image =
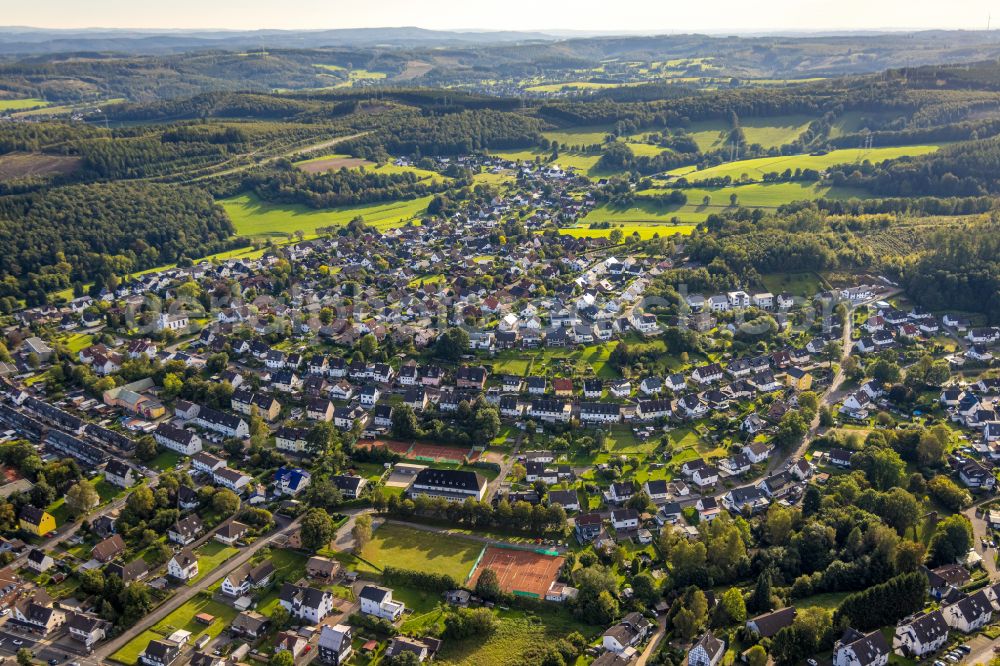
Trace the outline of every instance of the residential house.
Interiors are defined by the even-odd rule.
[[[405,609],[405,604],[392,600],[392,589],[371,585],[364,585],[358,596],[361,603],[360,609],[362,613],[394,622],[401,616]]]

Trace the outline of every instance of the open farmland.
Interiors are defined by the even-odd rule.
[[[307,173],[318,173],[331,170],[337,170],[341,168],[351,168],[372,166],[375,164],[362,158],[358,158],[345,155],[328,155],[307,160],[296,163],[296,166],[301,170]]]
[[[432,197],[426,196],[412,200],[342,207],[319,210],[300,205],[287,204],[281,205],[264,203],[250,193],[219,201],[233,222],[238,235],[252,237],[286,237],[300,230],[308,236],[314,236],[318,228],[330,226],[344,225],[360,215],[366,223],[380,229],[384,229],[402,225],[423,213]]]
[[[740,124],[747,142],[751,144],[760,144],[766,148],[777,147],[793,142],[806,129],[813,118],[807,115],[797,114],[792,115],[758,118],[740,118]],[[688,131],[703,152],[720,149],[726,145],[732,127],[726,121],[704,121],[693,123]]]
[[[20,111],[49,106],[50,102],[37,98],[25,98],[21,99],[0,99],[0,112],[15,111]]]
[[[727,176],[735,180],[745,177],[751,180],[757,180],[767,173],[782,172],[788,169],[808,169],[823,170],[839,164],[849,164],[867,161],[875,163],[907,156],[918,156],[936,152],[941,145],[930,144],[867,149],[850,149],[834,150],[824,154],[812,155],[807,154],[760,158],[725,163],[702,170],[698,170],[692,167],[683,167],[669,172],[670,175],[683,176],[692,181],[696,181],[711,178],[723,178]]]

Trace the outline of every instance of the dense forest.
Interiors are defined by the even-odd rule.
[[[274,202],[303,204],[313,208],[323,208],[412,198],[444,191],[457,185],[444,179],[420,180],[413,172],[395,173],[379,173],[364,169],[351,169],[343,168],[318,174],[307,174],[287,164],[286,168],[250,173],[243,181],[243,189],[252,191],[263,200]]]
[[[198,257],[230,247],[233,228],[230,221],[209,195],[196,188],[142,183],[117,182],[73,185],[51,189],[43,193],[0,198],[0,271],[5,277],[2,295],[24,295],[30,302],[43,300],[45,293],[92,280],[96,275],[119,275],[176,261],[183,256]]]

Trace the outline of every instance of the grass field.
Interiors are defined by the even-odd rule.
[[[613,175],[613,172],[606,172],[595,168],[601,155],[595,154],[594,155],[569,152],[562,152],[553,163],[565,169],[572,168],[589,177],[596,178]],[[546,161],[550,155],[548,151],[525,150],[500,150],[491,152],[491,154],[509,160],[534,161],[537,156]]]
[[[806,129],[813,118],[803,114],[797,114],[762,118],[743,118],[739,120],[748,144],[759,144],[766,148],[777,147],[794,141]],[[698,145],[702,152],[720,149],[726,144],[731,127],[728,122],[721,121],[702,121],[693,123],[687,131]]]
[[[213,539],[207,542],[196,551],[196,555],[198,560],[198,574],[186,584],[192,585],[238,552],[238,548],[227,546]]]
[[[342,154],[328,154],[293,163],[305,172],[314,173],[329,170],[336,170],[342,167],[351,169],[363,167],[369,172],[384,174],[393,174],[412,173],[419,180],[445,181],[445,177],[436,172],[411,166],[399,166],[391,162],[387,162],[379,165],[371,161]]]
[[[240,195],[220,202],[233,222],[238,235],[253,237],[286,237],[300,230],[308,237],[316,235],[316,230],[321,227],[344,225],[360,215],[368,225],[384,229],[402,225],[423,213],[432,198],[428,196],[406,201],[350,206],[319,210],[300,205],[274,205],[263,202],[253,195]]]
[[[790,293],[794,296],[811,297],[825,288],[818,274],[811,272],[806,273],[783,273],[762,275],[761,280],[765,288],[772,294],[779,294],[785,292]]]
[[[110,659],[127,664],[136,664],[138,657],[151,640],[164,638],[180,628],[193,633],[190,639],[192,643],[205,634],[215,637],[228,627],[237,614],[236,610],[226,605],[216,602],[205,596],[199,595],[181,606],[166,617],[151,630],[144,631],[130,641],[117,652],[112,655]],[[194,619],[197,614],[207,613],[217,618],[209,625],[205,625]]]
[[[616,223],[610,228],[602,228],[572,227],[560,229],[561,234],[584,238],[605,237],[609,236],[613,228],[618,228],[626,237],[637,233],[644,241],[657,236],[662,237],[678,234],[683,235],[689,235],[696,229],[697,224],[680,224],[645,222],[636,222],[634,223]]]
[[[456,537],[427,532],[393,524],[384,524],[375,531],[371,541],[363,551],[364,558],[381,567],[390,566],[452,576],[463,583],[483,547],[480,543]]]
[[[833,150],[823,155],[796,155],[759,158],[726,163],[702,170],[695,170],[691,167],[684,167],[668,172],[672,175],[685,176],[688,180],[695,181],[711,178],[721,178],[728,176],[735,180],[745,176],[752,180],[760,179],[764,174],[772,172],[782,172],[788,169],[810,169],[823,170],[838,164],[860,163],[866,160],[874,163],[906,156],[918,156],[934,152],[939,149],[939,145],[932,144],[879,148],[870,150],[858,149]]]
[[[0,99],[0,112],[11,111],[19,111],[41,107],[45,107],[51,105],[47,101],[37,98],[26,98],[22,99]]]
[[[493,362],[493,374],[512,374],[522,376],[530,374],[543,374],[551,369],[558,371],[565,370],[569,374],[577,374],[587,376],[593,375],[601,378],[612,379],[618,376],[613,367],[607,364],[611,352],[617,343],[611,342],[607,344],[588,345],[581,351],[571,348],[548,348],[532,350],[503,351],[497,354]]]
[[[524,653],[531,648],[563,638],[574,631],[580,631],[588,640],[594,637],[600,628],[581,625],[574,620],[566,609],[554,607],[543,614],[536,615],[522,611],[500,611],[498,627],[487,638],[475,637],[463,640],[447,640],[435,660],[439,663],[467,666],[504,666],[525,663]]]
[[[167,450],[160,453],[151,461],[147,464],[148,468],[164,471],[171,468],[184,459],[184,456],[176,452]]]

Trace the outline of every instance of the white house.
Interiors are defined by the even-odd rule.
[[[897,624],[893,640],[893,650],[901,656],[919,659],[942,648],[948,640],[948,626],[940,610],[935,610],[922,616]]]
[[[391,621],[395,621],[401,616],[405,609],[405,604],[392,600],[392,589],[371,585],[366,585],[359,594],[362,613]]]
[[[189,581],[198,575],[199,571],[197,558],[190,549],[184,548],[173,556],[168,562],[167,570],[169,575],[176,580],[185,581]]]
[[[711,632],[707,632],[694,644],[688,654],[688,666],[716,666],[720,663],[725,651],[725,642],[715,637]]]

